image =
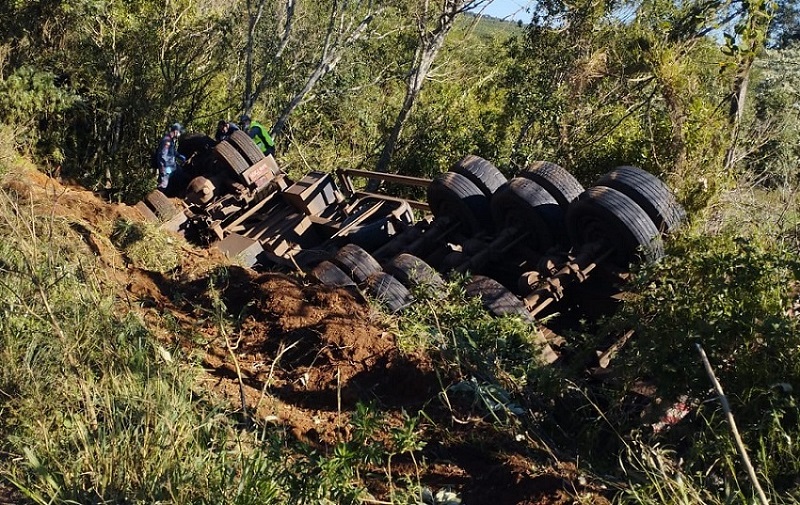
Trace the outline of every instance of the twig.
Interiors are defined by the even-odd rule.
[[[227,350],[234,363],[235,368],[240,392],[240,398],[243,415],[247,422],[252,425],[252,420],[249,415],[246,400],[245,386],[242,371],[238,360],[227,333],[224,328],[220,328],[224,338],[226,347]]]
[[[282,343],[278,353],[270,366],[270,370],[267,378],[264,382],[262,389],[261,394],[254,410],[257,414],[261,405],[263,398],[265,397],[267,388],[270,387],[276,366],[284,354],[290,350],[298,344],[301,340],[297,340],[288,346],[284,347]]]
[[[727,399],[720,384],[716,378],[706,354],[700,344],[696,343],[696,347],[700,355],[707,373],[713,385],[732,432],[743,463],[748,473],[750,479],[757,492],[760,501],[762,505],[768,505],[769,502],[759,482],[754,468],[751,463],[744,444],[739,433]]]

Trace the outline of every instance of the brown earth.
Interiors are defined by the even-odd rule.
[[[374,312],[358,292],[324,287],[295,276],[273,273],[258,273],[230,264],[216,249],[203,250],[184,244],[182,265],[167,275],[132,267],[107,238],[112,223],[119,218],[142,220],[142,216],[133,207],[109,203],[83,188],[61,183],[38,172],[29,172],[6,181],[3,187],[45,213],[66,218],[98,259],[112,281],[120,284],[127,309],[138,311],[158,329],[167,314],[177,321],[179,330],[158,335],[167,346],[179,345],[187,355],[197,358],[206,371],[199,384],[204,394],[214,394],[227,400],[235,414],[247,422],[270,423],[283,427],[299,440],[323,448],[349,438],[349,416],[358,402],[371,402],[380,408],[390,425],[402,425],[404,411],[413,415],[423,409],[431,422],[423,423],[427,444],[413,460],[400,458],[393,462],[393,476],[419,476],[422,484],[434,489],[453,488],[465,503],[533,505],[584,503],[606,504],[608,491],[598,483],[587,482],[572,463],[558,461],[527,436],[502,431],[476,417],[454,415],[438,398],[444,382],[454,380],[437,373],[427,355],[400,352],[381,315]],[[237,326],[220,329],[215,315],[221,301],[227,314],[239,317]],[[377,499],[388,499],[385,477],[369,484]]]

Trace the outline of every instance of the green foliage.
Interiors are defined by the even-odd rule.
[[[0,177],[3,177],[19,163],[19,158],[16,144],[14,138],[15,129],[13,127],[0,123]]]
[[[779,0],[777,3],[775,17],[770,25],[769,36],[770,47],[780,49],[784,49],[796,44],[800,36],[800,7],[795,2],[788,0]]]
[[[192,377],[175,362],[163,362],[169,352],[154,343],[138,317],[115,315],[114,301],[100,285],[86,250],[70,250],[70,246],[81,241],[65,223],[43,219],[28,222],[29,210],[23,212],[4,195],[0,215],[3,267],[0,273],[0,298],[3,312],[0,322],[0,349],[5,365],[0,373],[0,387],[5,393],[0,401],[4,416],[0,430],[3,452],[18,455],[20,464],[3,463],[0,472],[33,500],[42,503],[170,499],[182,500],[181,493],[195,493],[172,485],[185,480],[203,481],[206,474],[207,447],[225,439],[226,426],[213,411],[196,411],[189,399]]]
[[[448,370],[453,382],[445,385],[445,394],[475,410],[475,414],[503,424],[516,422],[527,411],[519,406],[525,403],[538,402],[540,398],[560,388],[556,372],[543,366],[540,357],[540,349],[535,340],[538,329],[514,316],[492,317],[482,306],[479,300],[467,298],[462,286],[463,279],[456,279],[449,283],[444,291],[421,285],[415,292],[417,301],[396,320],[399,346],[404,349],[419,351],[424,350],[438,362],[443,370]]]
[[[14,70],[11,74],[4,78],[0,77],[0,123],[14,127],[13,141],[17,146],[31,150],[35,147],[38,155],[49,161],[60,163],[64,161],[63,146],[64,136],[54,126],[64,119],[64,114],[79,98],[69,90],[56,85],[54,75],[46,71],[40,71],[27,65]]]
[[[636,483],[621,493],[619,504],[643,504],[670,503],[688,505],[701,503],[705,504],[742,503],[746,501],[743,495],[730,487],[719,489],[719,483],[701,474],[689,474],[679,465],[674,451],[659,445],[649,445],[636,436],[626,447],[625,453],[620,459],[623,470]]]
[[[670,2],[645,2],[632,9],[626,22],[621,22],[610,9],[610,4],[595,3],[561,4],[554,2],[548,15],[561,16],[553,19],[546,16],[528,27],[524,35],[511,43],[508,48],[515,64],[509,66],[504,80],[507,91],[506,124],[518,132],[512,153],[512,161],[518,168],[537,158],[560,163],[586,185],[592,185],[597,177],[618,165],[635,164],[655,174],[666,175],[690,211],[703,208],[713,201],[722,189],[729,187],[732,175],[724,173],[723,162],[730,131],[725,113],[718,106],[728,94],[730,75],[719,75],[717,63],[724,62],[714,41],[700,37],[695,30],[684,23],[689,15]],[[698,14],[691,23],[710,22]]]
[[[625,306],[620,324],[637,329],[637,336],[631,348],[631,376],[657,377],[661,388],[671,396],[686,392],[693,397],[703,397],[708,389],[708,382],[701,367],[687,369],[686,364],[697,361],[693,344],[700,342],[717,368],[719,379],[734,396],[741,396],[750,388],[799,379],[798,356],[794,350],[799,328],[796,321],[786,313],[792,301],[793,285],[800,280],[800,263],[792,251],[759,238],[738,238],[728,233],[717,236],[688,236],[672,244],[670,255],[641,275],[637,282],[641,296]]]
[[[694,345],[699,343],[706,352],[729,399],[744,437],[753,448],[759,447],[762,471],[773,477],[797,471],[800,452],[779,440],[786,437],[795,438],[800,434],[792,420],[798,414],[793,389],[800,381],[800,356],[796,347],[800,334],[800,322],[789,310],[797,298],[800,267],[796,252],[758,235],[742,238],[729,232],[713,236],[687,235],[671,244],[669,256],[639,274],[636,284],[637,297],[627,303],[616,321],[617,327],[636,329],[636,335],[626,351],[622,363],[627,385],[643,377],[657,386],[659,396],[670,402],[682,395],[703,400],[707,397],[710,385]],[[706,420],[705,427],[695,424],[690,455],[683,455],[698,469],[706,468],[717,458],[735,459],[735,448],[727,445],[720,446],[718,439],[727,429],[717,403],[707,403],[699,411]]]
[[[200,7],[193,2],[143,3],[79,1],[60,2],[55,10],[44,9],[36,2],[21,2],[5,6],[4,19],[13,19],[10,29],[0,31],[0,44],[10,44],[8,76],[23,75],[21,88],[31,99],[11,94],[12,103],[22,104],[12,111],[15,115],[27,115],[33,107],[38,115],[24,118],[22,127],[32,118],[38,121],[40,151],[62,165],[62,174],[77,179],[92,188],[112,186],[117,189],[139,188],[130,182],[151,179],[147,161],[164,127],[177,120],[190,125],[195,117],[209,114],[202,108],[217,105],[226,88],[214,86],[227,62],[225,56],[228,47],[218,41],[227,34],[227,22],[218,9]],[[58,115],[51,113],[57,104]]]
[[[480,120],[480,109],[475,97],[464,96],[460,86],[447,89],[430,89],[425,97],[432,102],[421,104],[420,109],[407,124],[405,139],[402,147],[395,156],[394,166],[397,172],[406,175],[431,178],[447,169],[466,154],[482,152],[478,145],[486,145],[485,133]],[[454,100],[445,98],[440,95],[463,95],[461,99]],[[484,154],[491,159],[493,153],[489,152]]]

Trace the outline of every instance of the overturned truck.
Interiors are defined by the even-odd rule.
[[[143,214],[195,242],[215,247],[248,266],[264,270],[282,266],[306,271],[324,285],[362,287],[390,311],[401,311],[414,301],[415,288],[421,285],[437,287],[454,272],[471,274],[465,288],[469,296],[479,297],[486,308],[495,315],[517,314],[528,320],[548,313],[574,298],[589,306],[614,300],[620,293],[631,263],[656,260],[663,254],[662,237],[675,230],[686,216],[667,186],[654,175],[633,166],[621,166],[601,177],[593,187],[585,188],[564,168],[548,162],[535,162],[510,180],[488,161],[472,154],[456,162],[451,169],[432,180],[344,168],[333,174],[314,171],[293,182],[270,155],[265,157],[248,136],[237,130],[230,138],[218,143],[203,135],[189,135],[179,149],[188,160],[179,178],[172,180],[166,195],[156,190],[136,205]],[[428,199],[423,202],[358,190],[353,181],[366,179],[424,188]],[[548,338],[541,336],[543,359],[551,363],[560,357]]]

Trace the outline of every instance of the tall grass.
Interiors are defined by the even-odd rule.
[[[176,243],[177,239],[164,233],[153,224],[148,222],[135,222],[125,219],[119,219],[114,222],[110,238],[115,246],[125,253],[126,258],[135,266],[148,270],[163,273],[170,271],[180,264],[180,251]]]
[[[223,454],[252,437],[239,434],[220,408],[202,400],[194,390],[194,372],[179,359],[164,360],[170,350],[161,349],[136,314],[120,312],[113,293],[103,287],[91,256],[73,247],[82,240],[67,224],[0,194],[0,348],[0,408],[3,412],[0,434],[2,451],[9,456],[0,463],[0,474],[36,503],[167,502],[183,503],[206,500],[212,489],[234,492],[239,471],[220,471]],[[245,456],[238,465],[255,464]]]

